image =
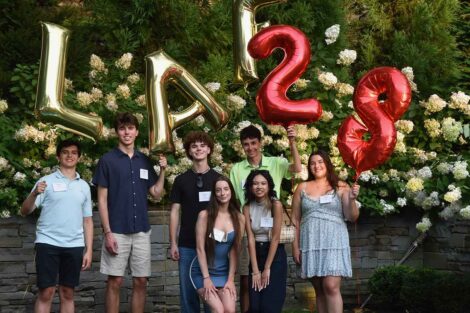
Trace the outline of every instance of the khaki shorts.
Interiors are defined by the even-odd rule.
[[[248,243],[246,233],[242,238],[241,246],[240,251],[237,270],[237,273],[242,276],[246,276],[249,275],[249,268],[250,260],[248,247]]]
[[[151,231],[146,232],[141,232],[133,234],[119,234],[113,233],[118,245],[118,255],[112,255],[105,249],[105,241],[103,241],[101,257],[100,272],[106,275],[123,277],[128,264],[132,277],[151,277],[151,252],[150,237]]]

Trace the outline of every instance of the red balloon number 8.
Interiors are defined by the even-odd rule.
[[[285,56],[283,60],[265,79],[257,94],[256,103],[261,119],[268,124],[275,124],[282,125],[286,127],[294,123],[305,124],[313,122],[319,119],[322,113],[322,108],[320,102],[315,99],[291,100],[287,98],[286,93],[289,88],[305,71],[310,61],[310,45],[308,40],[304,33],[294,27],[285,25],[278,25],[265,28],[256,34],[250,41],[248,45],[248,50],[251,56],[256,59],[261,59],[270,56],[277,47],[285,51]]]
[[[358,122],[353,116],[347,117],[343,122],[338,132],[338,147],[344,161],[356,170],[356,180],[362,172],[374,168],[386,161],[393,152],[396,142],[396,130],[394,124],[407,110],[411,100],[411,88],[405,75],[395,68],[389,67],[379,67],[370,71],[362,77],[357,86],[353,98],[354,108],[363,123]],[[379,101],[380,94],[386,94],[386,98],[383,102]],[[365,133],[370,133],[370,140],[362,139]]]

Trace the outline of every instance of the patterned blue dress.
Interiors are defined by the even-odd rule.
[[[332,201],[328,203],[320,203],[320,199],[314,199],[303,191],[301,193],[301,209],[302,213],[300,231],[301,269],[301,278],[332,276],[352,277],[352,273],[350,252],[349,237],[343,213],[341,200],[335,191],[332,195]]]
[[[232,246],[234,242],[235,236],[235,231],[230,231],[232,232],[227,233],[227,242],[216,242],[214,252],[214,263],[212,266],[208,263],[210,278],[216,288],[220,288],[224,287],[226,282],[227,282],[229,270],[229,253]],[[194,288],[197,289],[203,288],[203,278],[198,260],[196,255],[191,264],[190,271],[190,277]]]

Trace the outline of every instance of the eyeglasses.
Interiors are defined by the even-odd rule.
[[[197,188],[203,188],[204,184],[203,183],[202,174],[198,174],[196,180],[196,184]]]

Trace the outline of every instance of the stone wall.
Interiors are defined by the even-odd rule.
[[[357,224],[349,226],[354,278],[342,280],[342,292],[346,306],[353,307],[367,298],[367,280],[378,266],[398,263],[418,235],[414,225],[421,218],[417,212],[410,212],[384,218],[361,216]],[[0,219],[0,312],[33,312],[34,301],[37,290],[35,283],[34,250],[33,246],[36,218],[32,217],[14,217],[7,219]],[[168,258],[168,229],[169,215],[168,207],[162,207],[149,213],[152,230],[152,276],[149,283],[146,312],[179,312],[179,293],[177,263]],[[455,221],[435,225],[422,245],[418,246],[416,250],[405,263],[412,266],[423,266],[460,272],[470,272],[470,221]],[[92,269],[81,274],[81,283],[76,294],[76,302],[77,312],[104,312],[105,277],[99,273],[99,265],[102,237],[97,211],[94,216],[95,230],[93,261]],[[289,268],[286,307],[297,308],[312,308],[313,293],[309,283],[297,277],[297,268],[290,256],[290,246],[287,246]],[[121,294],[121,312],[128,312],[131,288],[131,279],[127,276]],[[58,297],[54,301],[53,312],[58,312]]]

